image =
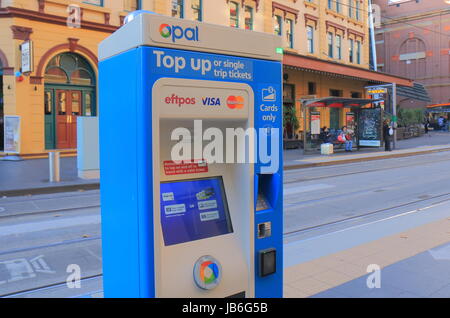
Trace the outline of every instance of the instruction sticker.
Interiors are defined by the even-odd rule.
[[[177,214],[186,213],[186,205],[184,204],[175,204],[177,205],[173,205],[165,206],[165,213],[166,215],[170,215]]]
[[[208,201],[204,201],[198,202],[198,206],[199,210],[204,210],[217,209],[217,201],[215,200],[210,200]]]
[[[212,211],[214,212],[209,212],[201,213],[200,216],[201,221],[204,222],[211,221],[219,219],[219,212],[217,211]]]
[[[209,172],[207,163],[204,161],[189,161],[185,162],[177,163],[173,161],[164,161],[164,168],[165,174],[169,176],[174,175],[192,174],[205,173]]]

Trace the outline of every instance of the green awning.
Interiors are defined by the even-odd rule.
[[[426,89],[422,84],[418,83],[414,83],[414,87],[398,86],[397,89],[397,95],[419,101],[430,102],[431,102],[431,100]]]

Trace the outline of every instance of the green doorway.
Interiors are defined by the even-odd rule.
[[[45,146],[47,150],[56,149],[72,149],[76,148],[77,133],[76,131],[77,117],[82,116],[97,116],[96,101],[96,93],[95,74],[92,68],[86,60],[78,54],[70,53],[63,53],[53,58],[46,68],[45,81],[44,109],[45,119]]]
[[[331,108],[329,109],[330,113],[330,128],[333,129],[340,129],[340,109],[338,108]]]

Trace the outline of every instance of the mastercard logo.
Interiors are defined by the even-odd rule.
[[[199,259],[196,263],[194,267],[194,280],[198,287],[202,289],[209,290],[213,289],[218,286],[221,280],[221,265],[217,260],[210,256],[204,256]]]
[[[229,96],[227,99],[227,106],[231,109],[243,109],[244,107],[245,100],[244,97],[240,96]]]

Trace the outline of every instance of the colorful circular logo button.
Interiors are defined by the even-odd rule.
[[[210,256],[203,256],[195,263],[194,270],[194,280],[198,287],[205,290],[211,290],[217,287],[220,283],[222,274],[221,275],[222,270],[221,265],[214,257]]]
[[[166,24],[161,24],[159,30],[162,37],[167,38],[171,36],[171,29],[170,25]]]

